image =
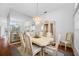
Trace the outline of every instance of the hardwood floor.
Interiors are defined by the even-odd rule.
[[[65,46],[61,45],[60,47],[59,45],[59,51],[65,55],[63,56],[74,56],[74,53],[72,48],[68,47],[66,48],[66,52],[65,50]]]
[[[11,55],[11,53],[10,46],[4,47],[4,39],[1,39],[0,37],[0,56],[7,56]]]
[[[70,47],[66,47],[66,52],[65,49],[65,45],[62,41],[59,46],[59,51],[65,54],[63,55],[66,56],[74,56],[74,53],[72,48]]]
[[[19,52],[18,51],[15,46],[11,46],[3,47],[4,43],[3,45],[3,40],[0,39],[0,56],[21,56]],[[64,56],[74,56],[74,52],[73,52],[72,48],[67,47],[67,48],[66,52],[65,50],[64,47],[65,49],[64,45],[59,45],[58,51],[64,54]],[[46,54],[45,52],[45,56],[48,56],[47,52]],[[39,55],[38,53],[37,56]]]

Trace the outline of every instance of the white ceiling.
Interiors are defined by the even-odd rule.
[[[36,5],[38,4],[34,3],[0,3],[0,16],[4,16],[3,17],[7,16],[8,13],[10,9],[13,9],[24,14],[29,16],[32,17],[36,15]],[[38,3],[39,14],[42,15],[44,15],[42,14],[46,11],[49,12],[47,13],[52,12],[58,9],[62,8],[66,8],[74,6],[74,3]]]

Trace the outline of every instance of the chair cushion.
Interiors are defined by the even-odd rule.
[[[41,47],[40,47],[36,45],[32,45],[32,49],[33,55],[34,55],[41,51]]]
[[[51,46],[46,46],[45,48],[52,50],[57,50],[55,46],[49,45]]]
[[[18,47],[18,50],[22,56],[28,55],[24,50],[24,48],[25,47],[22,46]]]
[[[46,48],[45,47],[45,52],[49,54],[47,55],[53,56],[51,55],[56,55],[56,51]]]

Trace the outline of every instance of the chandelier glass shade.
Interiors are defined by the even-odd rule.
[[[40,22],[41,18],[39,16],[35,16],[34,18],[33,16],[33,19],[36,25],[38,25]]]

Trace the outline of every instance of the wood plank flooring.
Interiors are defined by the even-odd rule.
[[[20,54],[16,48],[15,46],[11,46],[3,47],[3,40],[0,39],[0,56],[15,56],[13,55],[18,56],[16,55],[20,56]],[[74,52],[73,52],[72,48],[67,47],[67,48],[66,52],[65,50],[64,47],[65,49],[64,45],[61,45],[60,43],[58,50],[60,52],[64,54],[64,56],[74,56]],[[46,52],[45,55],[46,56],[48,56]],[[38,54],[35,56],[40,56]]]

